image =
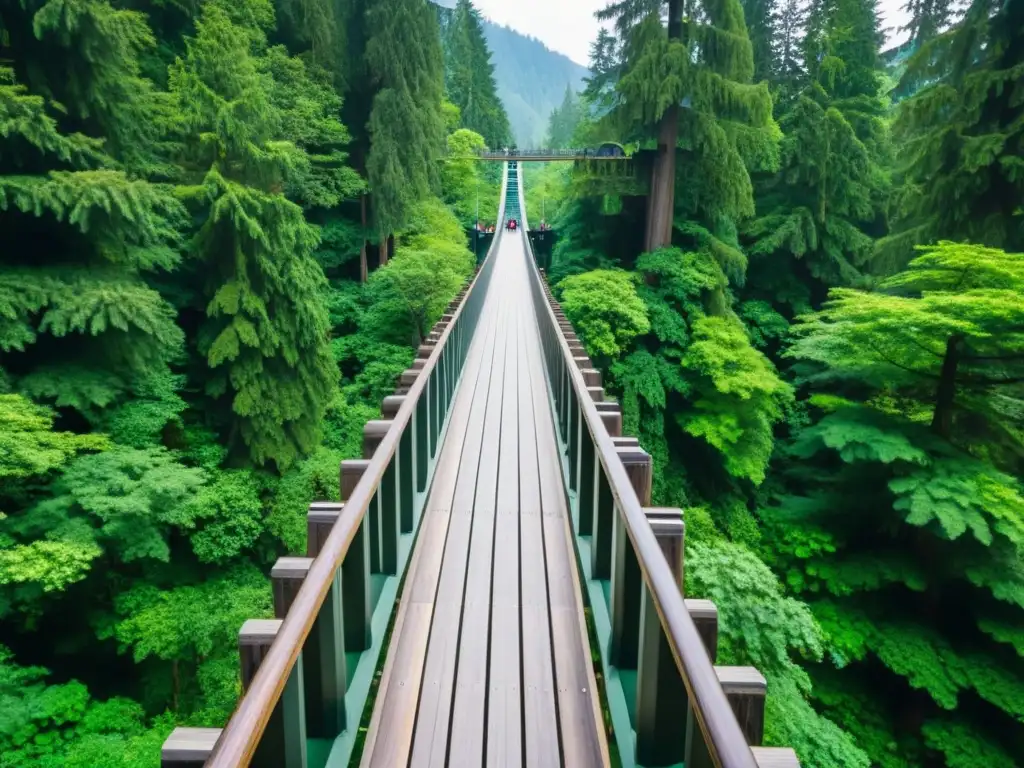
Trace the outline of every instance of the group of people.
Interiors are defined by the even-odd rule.
[[[518,223],[516,219],[510,217],[506,224],[506,229],[510,231],[514,231],[518,228]]]
[[[491,233],[495,232],[495,225],[486,225],[479,221],[476,224],[476,229],[478,232]]]

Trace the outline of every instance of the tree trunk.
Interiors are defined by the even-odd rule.
[[[652,251],[671,244],[673,223],[676,155],[676,148],[678,132],[678,105],[673,105],[666,110],[659,124],[659,129],[657,153],[652,170],[648,206],[648,217],[645,241],[645,251]]]
[[[950,439],[952,430],[952,423],[956,392],[956,379],[963,341],[963,337],[959,335],[953,335],[947,341],[936,396],[936,402],[931,425],[932,430],[944,438]]]
[[[364,193],[361,197],[361,217],[362,231],[364,236],[362,241],[360,253],[360,282],[365,283],[368,278],[367,247],[367,242],[365,238],[365,234],[367,223],[367,203],[366,196]]]
[[[383,267],[388,263],[389,257],[389,244],[391,240],[391,235],[381,237],[379,248],[379,266]]]
[[[676,151],[678,139],[679,105],[673,104],[663,113],[658,126],[657,153],[652,170],[647,212],[647,223],[645,235],[645,251],[652,251],[671,244],[673,226],[676,165]],[[682,0],[669,0],[667,37],[674,41],[682,38]]]

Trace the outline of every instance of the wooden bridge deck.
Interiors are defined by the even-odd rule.
[[[522,237],[508,234],[500,245],[492,280],[466,364],[400,600],[388,654],[362,758],[362,766],[570,766],[582,768],[607,765],[609,761],[587,638],[569,519]]]

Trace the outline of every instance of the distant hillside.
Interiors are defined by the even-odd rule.
[[[517,144],[522,147],[536,145],[543,139],[550,114],[561,102],[567,85],[578,91],[583,89],[583,80],[589,73],[586,68],[577,64],[562,54],[550,50],[540,41],[509,28],[485,21],[485,35],[493,57],[498,94],[504,104]],[[443,7],[454,7],[456,0],[436,0]]]

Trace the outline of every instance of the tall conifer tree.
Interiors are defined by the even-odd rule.
[[[942,239],[965,240],[1013,250],[1024,250],[1024,229],[1019,205],[1024,196],[1024,3],[1019,0],[975,0],[960,24],[925,44],[908,63],[907,77],[928,84],[899,106],[893,134],[900,149],[897,171],[901,182],[893,208],[893,234],[878,244],[886,263],[897,268],[911,258],[912,246]]]
[[[622,41],[622,75],[617,85],[618,100],[611,116],[627,140],[654,141],[657,148],[650,184],[645,250],[653,250],[670,242],[677,216],[698,225],[697,238],[715,242],[722,265],[736,277],[743,273],[744,256],[728,241],[734,239],[729,230],[739,220],[753,213],[753,196],[747,167],[772,166],[776,161],[778,129],[772,119],[768,84],[753,85],[753,55],[739,0],[709,0],[698,5],[684,20],[682,0],[667,2],[668,28],[661,21],[665,4],[623,0],[598,13],[600,19],[613,19]],[[680,211],[675,206],[677,147],[685,150],[684,168],[679,169],[689,188]]]
[[[365,21],[367,31],[366,62],[374,92],[368,122],[370,145],[367,161],[367,175],[373,199],[373,216],[380,243],[381,264],[388,260],[388,242],[395,232],[407,224],[415,205],[431,194],[439,184],[438,163],[445,146],[445,129],[442,111],[443,89],[443,58],[437,17],[425,0],[374,0],[368,4]]]
[[[874,253],[873,229],[879,220],[887,184],[883,164],[887,145],[877,61],[877,33],[872,3],[864,0],[828,0],[815,5],[803,46],[809,57],[807,67],[810,80],[780,119],[784,131],[782,172],[759,181],[759,218],[747,226],[758,276],[755,283],[770,292],[805,269],[811,278],[810,293],[784,293],[795,307],[822,300],[830,286],[856,283]]]
[[[275,462],[282,469],[317,446],[323,414],[336,388],[337,370],[329,353],[327,311],[315,298],[324,287],[323,271],[311,256],[319,235],[305,220],[301,208],[280,191],[305,179],[305,153],[281,136],[285,115],[274,101],[274,81],[254,55],[266,40],[259,28],[237,26],[231,18],[246,6],[213,2],[205,5],[195,39],[188,42],[187,55],[171,69],[171,88],[182,115],[183,150],[200,176],[188,191],[193,204],[204,220],[192,246],[203,267],[206,320],[198,337],[198,346],[214,373],[205,386],[210,396],[229,401],[232,415],[225,428],[232,448],[243,442],[255,463]],[[265,29],[273,24],[273,15],[262,17]]]
[[[483,30],[483,24],[479,13],[469,0],[459,0],[444,35],[446,54],[445,79],[448,99],[460,109],[460,126],[480,134],[491,148],[507,146],[511,138],[508,118],[497,94],[493,65]]]

